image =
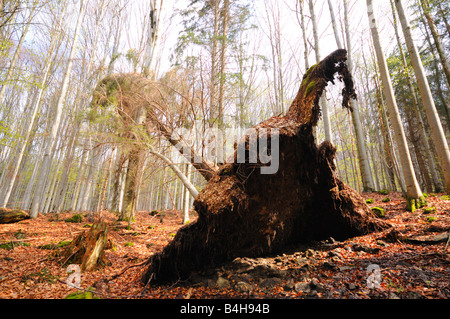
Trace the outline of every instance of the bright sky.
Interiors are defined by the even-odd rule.
[[[285,51],[286,55],[299,54],[295,53],[299,48],[302,55],[303,53],[303,47],[300,27],[294,11],[298,0],[255,0],[256,14],[256,18],[263,32],[267,32],[267,20],[264,7],[265,3],[269,6],[279,7],[282,19],[281,27],[283,36],[284,43],[286,47]],[[361,42],[367,48],[371,40],[368,25],[368,20],[365,1],[361,0],[349,0],[350,20],[350,27],[354,35],[353,50],[357,51]],[[324,57],[337,48],[331,23],[327,0],[316,0],[315,8],[319,29],[321,56]],[[378,24],[381,37],[384,41],[383,45],[386,52],[390,51],[394,44],[393,37],[394,35],[391,26],[391,17],[389,1],[374,1],[375,10],[378,17]],[[181,26],[176,18],[171,21],[163,18],[162,23],[164,24],[162,38],[165,43],[164,47],[165,49],[161,63],[162,71],[170,67],[170,63],[168,59],[170,52],[176,42]],[[187,6],[188,0],[164,0],[165,7],[164,16],[166,17],[173,12],[173,8],[182,8]],[[342,1],[333,1],[335,14],[338,21],[338,28],[343,28],[343,6]],[[305,2],[306,22],[309,30],[308,34],[311,45],[313,40],[309,15],[309,8]],[[310,63],[315,63],[314,53],[310,51]],[[262,46],[269,49],[265,55],[270,56],[270,51],[269,46]],[[303,61],[303,56],[298,56],[297,59]],[[268,41],[267,36],[263,40]],[[343,41],[341,31],[341,41]]]

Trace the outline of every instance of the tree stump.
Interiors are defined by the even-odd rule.
[[[81,264],[80,268],[82,272],[95,270],[98,267],[102,267],[108,265],[109,263],[105,256],[105,250],[112,247],[111,243],[108,239],[108,232],[107,225],[103,222],[95,222],[88,231],[85,231],[76,237],[72,241],[61,254],[59,260],[63,265],[76,264]]]
[[[0,208],[0,224],[14,223],[22,220],[29,219],[30,217],[28,213],[22,210],[16,209],[14,209]]]
[[[259,124],[239,142],[237,149],[243,146],[249,156],[251,149],[251,143],[266,135],[269,142],[273,134],[278,140],[278,148],[267,141],[267,154],[278,152],[279,158],[278,170],[273,174],[262,174],[262,168],[269,166],[259,158],[257,163],[239,163],[236,150],[233,160],[221,167],[195,199],[194,207],[199,216],[197,221],[180,229],[171,243],[160,253],[149,258],[148,267],[142,277],[142,283],[166,283],[188,278],[191,272],[211,267],[238,257],[255,257],[281,251],[290,245],[332,237],[339,240],[364,234],[389,227],[388,223],[378,220],[360,195],[337,178],[334,162],[336,148],[327,141],[318,146],[314,142],[313,129],[320,117],[319,99],[328,82],[333,82],[335,74],[345,85],[343,92],[343,106],[349,108],[349,98],[356,98],[353,87],[353,82],[346,65],[346,50],[337,50],[316,65],[310,68],[304,76],[300,89],[286,116],[271,118]]]

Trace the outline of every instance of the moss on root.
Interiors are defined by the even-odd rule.
[[[417,209],[425,206],[429,204],[423,195],[421,197],[417,198],[415,198],[407,197],[407,210],[411,212],[413,212]]]

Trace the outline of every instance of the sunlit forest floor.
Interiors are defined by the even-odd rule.
[[[150,286],[145,289],[139,280],[144,267],[140,264],[152,254],[159,252],[170,242],[181,225],[181,212],[167,211],[162,221],[160,215],[147,212],[138,212],[134,223],[128,228],[128,222],[118,222],[115,215],[105,212],[102,217],[109,224],[109,236],[114,246],[105,253],[110,265],[95,271],[81,274],[81,289],[71,288],[66,283],[69,273],[52,256],[53,250],[64,249],[50,245],[72,240],[77,234],[86,230],[91,223],[85,215],[80,223],[66,222],[74,213],[40,215],[36,220],[25,220],[17,223],[0,225],[0,298],[15,299],[23,298],[42,299],[53,299],[64,298],[72,293],[79,292],[79,297],[114,298],[349,298],[434,299],[450,297],[450,247],[445,248],[450,227],[450,200],[443,199],[441,194],[433,194],[428,197],[429,207],[434,207],[436,211],[426,212],[421,208],[412,213],[405,211],[405,201],[398,192],[387,195],[367,193],[363,197],[374,201],[367,205],[382,207],[387,212],[383,218],[394,226],[396,231],[385,231],[341,241],[331,239],[290,248],[280,254],[258,258],[239,258],[217,268],[194,274],[189,282],[179,282],[169,286]],[[101,280],[119,274],[117,278],[105,284],[99,284]],[[128,269],[120,274],[127,266],[140,265]],[[195,215],[193,211],[191,222],[195,221]]]

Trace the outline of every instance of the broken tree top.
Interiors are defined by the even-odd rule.
[[[251,131],[255,134],[270,127],[268,135],[277,134],[277,145],[266,144],[268,153],[278,152],[278,170],[272,174],[262,174],[260,169],[268,163],[237,162],[237,150],[233,162],[221,166],[194,201],[194,207],[198,215],[197,221],[181,228],[171,243],[160,253],[149,258],[148,267],[142,277],[143,283],[155,282],[162,283],[185,279],[193,272],[244,256],[253,257],[281,251],[289,246],[304,242],[332,237],[338,240],[389,227],[386,223],[377,219],[358,193],[337,178],[333,161],[336,150],[332,144],[326,141],[319,146],[315,145],[312,127],[316,125],[320,116],[319,99],[328,82],[333,82],[335,75],[345,83],[343,105],[348,108],[349,99],[355,97],[351,76],[347,70],[345,50],[337,50],[308,70],[303,79],[297,96],[285,117],[273,117],[259,124]],[[246,135],[239,143],[238,148],[250,149],[252,139]]]

